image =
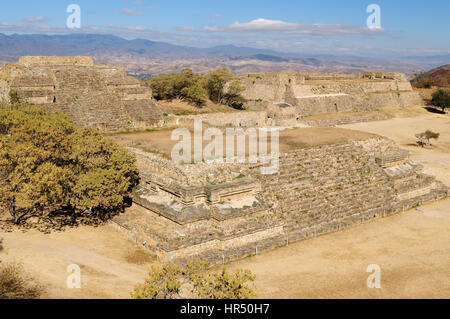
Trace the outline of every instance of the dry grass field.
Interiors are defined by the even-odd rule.
[[[450,198],[387,218],[378,220],[336,233],[297,243],[253,257],[230,263],[229,268],[248,268],[258,276],[255,283],[259,297],[276,298],[450,298]],[[82,227],[48,235],[34,231],[7,233],[0,233],[4,241],[5,250],[0,253],[0,260],[22,262],[26,270],[47,288],[44,297],[51,298],[128,298],[134,285],[144,279],[151,264],[156,262],[153,257],[132,244],[125,236],[115,231],[110,225],[98,227]],[[418,107],[407,109],[392,109],[384,110],[396,118],[385,121],[346,125],[346,128],[356,129],[389,137],[411,152],[411,158],[426,165],[425,172],[433,174],[450,186],[450,117],[428,112]],[[440,139],[430,148],[416,147],[414,134],[431,128],[441,133]],[[82,289],[70,289],[66,288],[67,266],[74,263],[80,265],[82,272]],[[366,285],[367,276],[366,269],[369,264],[378,264],[381,268],[381,289],[368,289]],[[141,135],[126,134],[122,138],[130,138]]]

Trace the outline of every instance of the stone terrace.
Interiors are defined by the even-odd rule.
[[[9,103],[10,92],[16,92],[22,102],[44,105],[52,110],[63,111],[71,115],[75,122],[80,125],[96,128],[105,132],[116,132],[135,129],[143,129],[161,125],[162,119],[162,111],[153,99],[151,89],[142,85],[140,81],[132,77],[126,76],[125,71],[122,67],[118,67],[103,65],[95,65],[91,57],[22,57],[17,64],[7,64],[0,68],[0,102]]]
[[[405,210],[428,201],[436,200],[449,195],[449,189],[432,177],[421,173],[422,167],[410,161],[407,152],[401,150],[394,142],[376,135],[356,131],[331,128],[305,128],[280,132],[280,170],[273,175],[262,175],[258,165],[206,163],[179,165],[158,155],[135,150],[141,170],[141,185],[135,190],[134,200],[141,208],[116,217],[112,223],[136,241],[155,251],[161,259],[183,261],[199,256],[216,264],[253,254],[295,241],[335,231],[376,218],[382,217]],[[188,176],[193,176],[197,183],[190,186]]]

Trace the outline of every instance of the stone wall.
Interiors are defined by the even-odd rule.
[[[194,115],[180,116],[178,117],[181,121],[186,120],[194,121],[195,119],[200,120],[212,126],[221,127],[227,126],[240,127],[244,127],[265,126],[267,123],[267,111],[257,111],[253,112],[249,111],[239,111],[241,112],[223,113],[213,113]]]
[[[153,101],[151,89],[142,85],[140,81],[126,75],[124,68],[104,65],[94,65],[92,58],[86,57],[22,57],[17,64],[6,64],[0,70],[0,101],[9,102],[9,92],[16,92],[21,102],[33,104],[45,105],[50,110],[66,112],[71,115],[76,124],[98,129],[105,132],[115,132],[136,129],[143,129],[162,125],[162,111],[155,101]]]
[[[318,114],[348,112],[364,112],[377,111],[382,107],[423,105],[424,103],[419,94],[412,89],[411,85],[401,73],[365,72],[363,76],[351,74],[326,74],[304,73],[271,73],[252,74],[241,80],[246,88],[242,95],[248,100],[246,106],[251,110],[271,110],[276,120],[279,115],[286,117],[280,112],[273,112],[273,106],[287,104],[293,107],[292,118],[294,119]]]

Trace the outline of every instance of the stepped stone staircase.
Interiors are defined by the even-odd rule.
[[[4,91],[0,89],[0,100],[9,100],[9,91],[16,91],[20,100],[28,103],[45,105],[51,110],[62,111],[71,115],[75,122],[79,125],[95,128],[105,132],[116,132],[137,129],[142,129],[160,126],[163,121],[161,109],[153,99],[151,89],[142,85],[138,79],[126,75],[124,68],[101,65],[95,65],[91,58],[83,57],[66,58],[62,57],[28,57],[19,59],[19,63],[7,65],[0,69],[0,87],[6,87]]]

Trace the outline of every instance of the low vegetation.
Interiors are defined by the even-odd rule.
[[[417,88],[424,88],[426,89],[434,87],[448,87],[450,84],[450,72],[436,72],[433,74],[422,72],[423,73],[416,74],[414,78],[411,82],[412,85]]]
[[[432,145],[430,141],[431,139],[435,139],[437,140],[439,138],[440,134],[432,131],[431,130],[427,130],[427,131],[415,135],[418,140],[417,144],[423,147],[426,146],[430,146]]]
[[[215,71],[211,71],[206,75],[195,74],[191,69],[186,69],[179,73],[172,73],[156,76],[146,83],[152,88],[154,97],[158,100],[171,100],[175,99],[188,101],[188,102],[197,106],[202,106],[209,100],[217,104],[222,104],[237,108],[242,108],[245,100],[241,95],[242,91],[245,90],[240,81],[234,78],[233,74],[227,68],[220,68]]]
[[[40,297],[43,291],[43,288],[24,272],[23,268],[20,264],[10,263],[5,264],[1,263],[0,266],[0,299],[36,299]]]
[[[85,223],[98,223],[123,208],[125,199],[138,180],[138,170],[135,164],[135,157],[129,154],[95,130],[75,126],[68,116],[61,113],[51,113],[40,107],[12,105],[14,106],[0,106],[0,209],[9,213],[13,224],[24,224],[38,226],[43,225],[57,227],[81,221]]]
[[[0,299],[34,299],[39,298],[43,291],[43,287],[38,284],[30,277],[25,274],[23,268],[20,264],[12,263],[3,263],[0,259]],[[0,238],[0,253],[3,249],[3,240],[4,239]]]
[[[153,266],[149,276],[144,283],[136,286],[134,291],[131,296],[136,299],[172,299],[187,298],[210,299],[248,299],[256,296],[253,289],[248,283],[255,281],[255,277],[249,270],[239,270],[233,273],[228,272],[224,269],[218,273],[212,273],[210,264],[200,261],[194,261],[185,266],[181,266],[174,264],[167,264],[163,266]]]
[[[442,109],[442,112],[445,112],[445,109],[450,108],[450,92],[449,90],[439,89],[432,95],[432,99],[431,101],[433,105],[437,107]]]

